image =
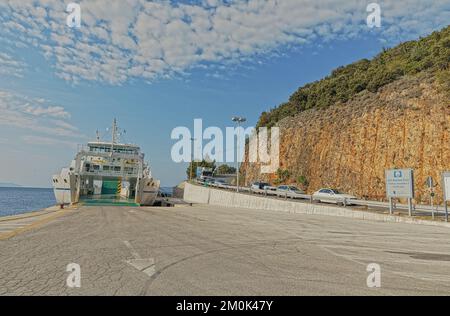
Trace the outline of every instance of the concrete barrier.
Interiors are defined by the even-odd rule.
[[[417,224],[448,227],[450,228],[450,223],[432,221],[389,215],[349,209],[332,205],[304,203],[264,197],[265,196],[250,195],[199,186],[186,183],[184,193],[184,200],[189,203],[206,204],[216,206],[240,208],[259,210],[265,210],[287,212],[297,214],[331,216],[352,218],[356,219],[389,222]]]

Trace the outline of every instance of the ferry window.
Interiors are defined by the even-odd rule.
[[[64,182],[67,183],[67,179],[64,179]]]
[[[94,165],[93,168],[95,170],[99,170],[100,168],[100,166],[98,165]]]
[[[109,171],[110,170],[110,166],[103,166],[103,170],[105,171]]]
[[[114,171],[121,171],[121,167],[119,166],[115,166],[114,169]]]

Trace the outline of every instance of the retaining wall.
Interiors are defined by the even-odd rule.
[[[251,195],[199,186],[186,183],[184,193],[184,201],[191,203],[206,204],[216,206],[262,210],[279,211],[297,214],[316,215],[345,217],[364,220],[368,220],[388,222],[396,222],[418,224],[450,227],[450,223],[438,222],[390,215],[380,214],[350,209],[333,205],[304,203],[265,197],[256,195]]]

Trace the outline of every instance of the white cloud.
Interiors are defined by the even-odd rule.
[[[38,47],[46,57],[54,63],[58,76],[69,81],[87,80],[105,82],[111,84],[120,84],[132,78],[142,78],[150,81],[185,73],[194,67],[233,63],[238,64],[256,55],[269,55],[284,47],[296,47],[308,42],[350,38],[372,32],[378,32],[381,40],[393,41],[417,37],[447,25],[450,18],[450,4],[448,0],[423,1],[419,0],[392,0],[376,1],[382,6],[383,26],[380,30],[369,30],[365,23],[367,15],[366,6],[369,2],[357,0],[239,0],[229,1],[221,0],[185,1],[177,3],[173,1],[121,0],[80,0],[82,12],[82,29],[70,29],[65,25],[66,17],[64,2],[59,0],[3,0],[0,4],[0,23],[5,37],[19,46],[29,45]]]
[[[65,111],[63,107],[59,106],[51,106],[45,107],[33,105],[26,105],[28,106],[24,106],[24,113],[33,114],[31,115],[40,116],[46,116],[58,118],[70,118],[70,114],[66,111]]]
[[[15,60],[13,57],[6,53],[0,52],[0,75],[5,75],[17,77],[23,77],[23,73],[25,68],[26,68],[26,64],[24,62]]]
[[[79,138],[84,137],[79,133],[77,128],[65,120],[70,119],[70,113],[65,110],[62,106],[52,106],[47,100],[40,98],[32,98],[19,94],[8,91],[0,90],[0,126],[11,126],[17,128],[60,137],[68,137]]]

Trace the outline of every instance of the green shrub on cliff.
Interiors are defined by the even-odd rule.
[[[283,169],[279,168],[276,173],[277,177],[277,178],[274,182],[275,185],[286,184],[286,182],[290,179],[291,175],[290,171],[286,169]]]
[[[437,74],[441,85],[445,90],[449,85],[450,53],[450,25],[439,32],[435,32],[429,36],[415,41],[406,42],[390,49],[386,49],[372,60],[364,59],[344,67],[334,70],[331,75],[321,80],[306,85],[300,88],[290,97],[289,101],[267,112],[263,112],[259,118],[258,127],[264,126],[271,127],[284,118],[295,115],[307,109],[328,107],[338,102],[345,103],[357,94],[365,90],[375,93],[382,87],[406,75],[413,75],[426,70]]]

